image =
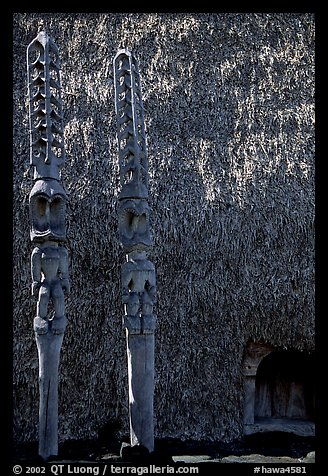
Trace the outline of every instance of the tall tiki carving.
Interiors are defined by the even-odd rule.
[[[31,257],[32,294],[37,300],[34,329],[39,359],[39,455],[45,460],[58,454],[58,370],[62,343],[67,320],[65,314],[65,296],[69,291],[68,262],[68,252],[64,245],[66,239],[65,216],[67,196],[60,180],[60,169],[65,160],[60,79],[60,65],[57,47],[50,37],[42,30],[27,48],[27,65],[29,106],[30,162],[33,172],[34,183],[29,198],[30,224],[30,238],[34,246]]]
[[[139,445],[146,448],[151,453],[154,449],[153,402],[154,388],[154,340],[155,318],[153,309],[156,299],[156,278],[154,265],[146,257],[151,245],[151,240],[149,223],[147,154],[140,80],[137,61],[129,50],[119,50],[114,59],[115,104],[117,120],[117,132],[121,189],[119,194],[118,217],[119,234],[126,256],[126,260],[121,269],[122,301],[124,308],[123,324],[126,333],[128,366],[130,443],[132,447]]]

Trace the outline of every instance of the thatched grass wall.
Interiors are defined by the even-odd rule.
[[[26,67],[26,49],[42,24],[60,49],[67,161],[61,177],[70,198],[67,213],[72,293],[66,302],[69,323],[63,342],[60,370],[59,439],[95,438],[106,423],[117,424],[119,438],[128,435],[127,378],[124,334],[121,327],[120,266],[124,259],[118,236],[116,208],[119,185],[112,61],[119,47],[132,49],[139,61],[149,154],[151,222],[154,244],[150,257],[156,266],[158,287],[156,346],[155,436],[229,441],[242,435],[243,392],[242,359],[247,341],[262,341],[280,349],[314,350],[314,19],[312,14],[159,13],[49,14],[14,14],[14,153],[13,166],[14,188],[14,304],[13,315],[14,431],[17,442],[37,440],[38,415],[38,360],[32,325],[36,304],[31,295],[28,195],[33,184],[29,174],[29,151]]]

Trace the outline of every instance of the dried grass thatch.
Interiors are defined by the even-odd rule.
[[[118,236],[116,208],[119,185],[112,61],[118,49],[126,46],[136,54],[140,67],[149,154],[151,222],[154,246],[150,257],[156,266],[158,289],[156,345],[155,436],[230,441],[242,434],[243,386],[241,363],[247,341],[263,341],[280,349],[314,350],[314,19],[312,14],[116,13],[97,14],[77,13],[19,13],[14,15],[14,304],[14,431],[17,442],[36,440],[38,412],[38,363],[33,331],[35,301],[30,294],[29,260],[32,248],[29,239],[28,197],[32,184],[29,176],[26,49],[42,24],[59,48],[62,66],[61,74],[67,160],[61,178],[70,198],[67,213],[72,294],[67,300],[68,327],[63,342],[60,370],[60,440],[93,438],[106,423],[115,421],[122,436],[128,434],[127,377],[124,336],[121,323],[120,267],[124,259]]]

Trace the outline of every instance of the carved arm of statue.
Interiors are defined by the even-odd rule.
[[[35,247],[32,253],[31,258],[31,264],[32,286],[32,295],[35,296],[38,292],[41,285],[41,251],[39,247]]]
[[[70,294],[70,285],[68,271],[68,253],[65,247],[59,247],[59,266],[58,273],[60,277],[61,281],[61,285],[63,290],[66,294]]]

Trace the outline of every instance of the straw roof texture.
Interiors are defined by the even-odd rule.
[[[156,338],[155,437],[230,441],[242,434],[244,394],[241,368],[245,347],[249,341],[263,342],[280,349],[314,351],[314,19],[313,14],[283,13],[47,13],[18,13],[14,15],[13,75],[14,127],[13,175],[14,183],[14,288],[13,328],[14,430],[16,442],[37,440],[38,410],[38,360],[33,328],[36,303],[31,294],[28,196],[33,184],[29,171],[29,152],[26,47],[43,27],[59,47],[67,161],[62,170],[62,182],[68,195],[67,228],[70,263],[71,294],[66,300],[68,324],[61,353],[59,393],[59,439],[95,438],[103,426],[116,428],[118,437],[128,436],[128,404],[125,336],[122,329],[120,270],[124,257],[117,230],[117,201],[119,182],[112,61],[118,49],[129,48],[138,58],[142,85],[149,164],[149,186],[153,248],[149,256],[156,268],[158,293]]]

